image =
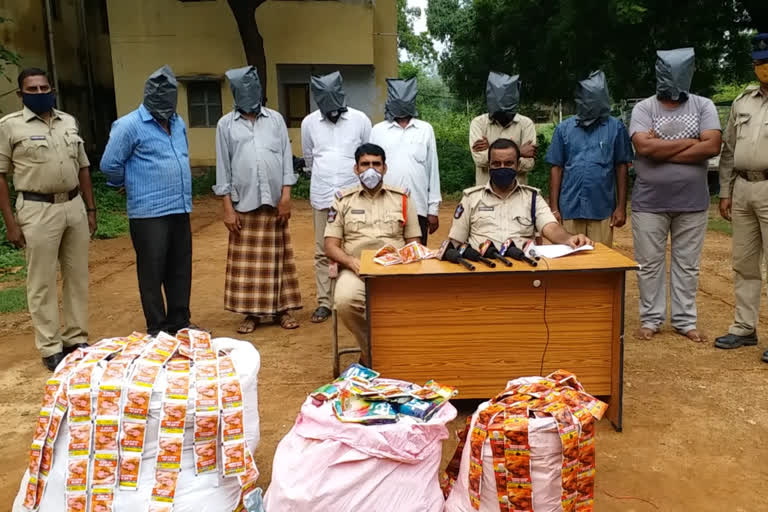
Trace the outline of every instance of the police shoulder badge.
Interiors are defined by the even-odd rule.
[[[327,221],[328,223],[332,223],[335,221],[338,212],[335,210],[336,209],[332,207],[329,209]]]
[[[464,208],[462,204],[460,203],[457,207],[454,213],[454,217],[455,219],[459,219],[463,214],[464,212]]]

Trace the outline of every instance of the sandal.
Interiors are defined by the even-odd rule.
[[[278,322],[283,329],[291,330],[299,327],[299,324],[296,319],[292,316],[290,312],[285,312],[280,314],[278,318]]]
[[[327,307],[323,306],[319,306],[314,312],[311,319],[311,322],[316,323],[321,323],[326,321],[332,314],[331,310]]]
[[[247,315],[241,324],[237,331],[240,334],[249,334],[255,331],[260,322],[260,318],[252,315]]]

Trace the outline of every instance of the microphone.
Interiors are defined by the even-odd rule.
[[[462,258],[457,250],[451,244],[450,240],[445,240],[442,244],[436,256],[437,260],[451,262],[456,264],[460,264],[471,271],[475,271],[475,266],[468,261]]]
[[[497,259],[501,261],[508,267],[512,267],[513,263],[502,256],[491,240],[487,240],[480,246],[479,251],[482,256],[492,259]]]
[[[469,245],[470,244],[465,243],[460,246],[458,251],[461,256],[469,260],[477,262],[482,262],[487,266],[491,268],[495,268],[496,264],[489,259],[484,257],[476,250]]]
[[[535,245],[533,241],[529,240],[523,247],[523,252],[528,256],[536,261],[539,261],[541,257],[537,253],[535,249]]]
[[[525,262],[534,267],[537,267],[537,262],[527,257],[515,244],[513,240],[510,238],[502,245],[507,247],[506,248],[504,255],[512,259],[520,261]]]

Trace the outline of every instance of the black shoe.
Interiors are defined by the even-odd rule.
[[[729,334],[716,338],[714,345],[716,348],[725,349],[732,349],[739,348],[743,346],[753,346],[758,344],[758,339],[754,331],[752,334],[745,336],[740,336],[733,334]]]
[[[43,364],[49,371],[53,372],[62,361],[64,358],[64,354],[60,352],[50,356],[42,358]]]
[[[63,349],[63,355],[65,356],[71,353],[80,348],[84,349],[89,347],[89,344],[85,343],[80,343],[70,346],[65,346]]]
[[[764,362],[768,363],[768,350],[766,350],[763,354],[761,360]]]

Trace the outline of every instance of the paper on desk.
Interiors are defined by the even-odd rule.
[[[578,248],[574,249],[567,245],[563,244],[555,244],[551,245],[537,245],[533,247],[538,256],[549,258],[557,258],[571,254],[576,252],[594,250],[594,247],[590,245],[585,245]]]

